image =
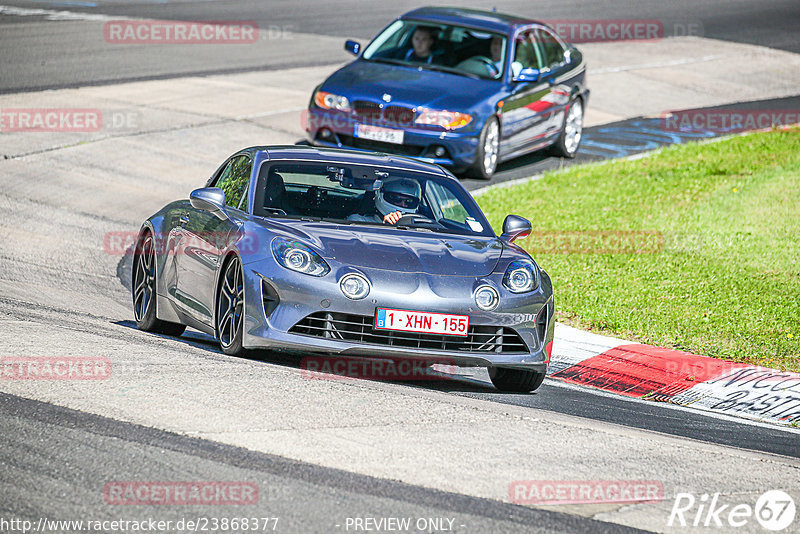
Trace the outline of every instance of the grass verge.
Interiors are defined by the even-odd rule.
[[[505,214],[516,213],[532,220],[533,236],[519,242],[553,278],[558,321],[582,328],[703,355],[800,372],[800,128],[733,137],[717,142],[673,146],[638,160],[617,161],[549,173],[540,180],[516,186],[490,190],[476,198],[495,229],[500,230]]]

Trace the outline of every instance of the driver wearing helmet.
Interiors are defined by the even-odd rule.
[[[405,215],[416,213],[421,199],[421,187],[417,181],[406,178],[400,178],[385,182],[375,195],[375,212],[370,215],[353,214],[347,220],[371,222],[381,222],[394,225],[399,219]]]

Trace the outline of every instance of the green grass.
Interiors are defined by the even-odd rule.
[[[800,372],[800,130],[792,129],[735,137],[717,142],[674,146],[639,160],[618,161],[550,173],[540,180],[508,188],[491,190],[476,198],[497,232],[508,212],[525,216],[533,222],[533,236],[517,243],[529,250],[553,279],[558,320],[579,327],[655,345],[670,347],[708,356]]]

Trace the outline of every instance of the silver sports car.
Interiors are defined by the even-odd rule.
[[[409,359],[487,367],[494,386],[505,391],[533,391],[543,382],[552,349],[554,304],[550,278],[514,240],[530,233],[531,222],[511,214],[505,219],[502,234],[497,237],[474,200],[453,175],[437,166],[401,157],[298,146],[249,147],[229,157],[203,187],[192,192],[189,199],[170,203],[144,222],[134,249],[132,291],[136,325],[143,330],[179,336],[189,326],[216,337],[225,353],[236,355],[248,349],[266,349],[328,356]]]

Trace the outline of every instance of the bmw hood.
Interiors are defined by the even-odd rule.
[[[380,103],[386,95],[390,95],[392,104],[403,104],[415,107],[425,107],[435,109],[466,110],[496,94],[497,90],[496,82],[426,69],[381,63],[376,61],[356,60],[333,74],[322,84],[322,90],[346,96],[352,100],[365,99]],[[453,91],[454,86],[458,86],[458,91]]]
[[[263,224],[273,232],[283,234],[288,238],[297,239],[316,249],[324,258],[341,264],[368,269],[377,269],[411,273],[415,272],[446,276],[485,276],[491,274],[499,261],[504,247],[497,237],[462,236],[357,225],[335,225],[328,223],[310,222],[293,220],[290,225],[278,223],[273,219]]]

